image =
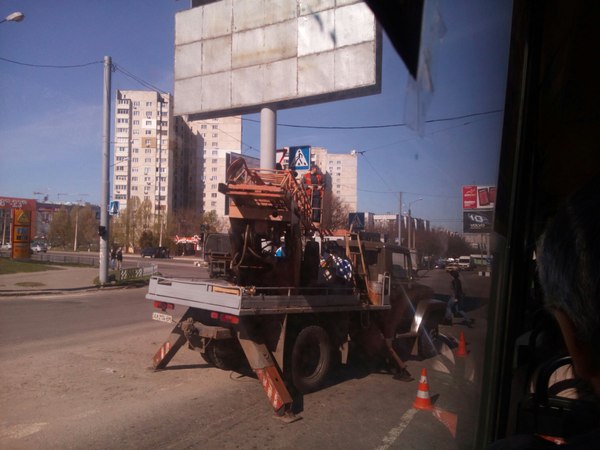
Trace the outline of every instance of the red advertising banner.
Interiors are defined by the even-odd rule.
[[[468,185],[462,187],[462,192],[463,210],[484,209],[494,209],[496,198],[496,186],[486,186]]]
[[[478,190],[476,185],[462,186],[462,193],[463,209],[476,209],[478,205],[477,204],[477,199],[478,201],[477,194]]]

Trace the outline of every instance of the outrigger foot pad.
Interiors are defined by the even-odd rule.
[[[410,373],[407,369],[402,369],[402,370],[396,373],[393,377],[393,379],[402,381],[407,382],[414,381],[414,379]]]
[[[289,411],[286,411],[282,414],[276,412],[273,417],[276,419],[280,420],[287,424],[295,422],[302,419],[302,417],[293,413],[291,410],[287,410]]]

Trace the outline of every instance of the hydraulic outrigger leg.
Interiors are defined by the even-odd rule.
[[[249,334],[249,330],[243,325],[243,321],[240,321],[238,335],[238,339],[252,369],[256,374],[275,412],[277,418],[289,423],[301,419],[293,413],[292,408],[293,399],[286,387],[276,363],[270,351],[265,344],[255,339]]]
[[[187,340],[182,327],[182,324],[187,321],[191,316],[189,308],[172,330],[167,340],[161,346],[152,359],[153,367],[156,370],[164,369],[174,356]]]
[[[301,419],[292,412],[293,399],[285,385],[278,367],[271,352],[261,340],[249,334],[249,330],[244,326],[243,321],[239,322],[237,336],[246,357],[251,368],[256,374],[275,413],[276,417],[288,423]],[[172,330],[167,340],[161,346],[153,358],[153,368],[157,370],[164,369],[178,351],[188,339],[186,331],[187,324],[193,316],[191,307]]]

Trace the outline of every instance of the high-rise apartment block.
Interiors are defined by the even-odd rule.
[[[138,91],[118,90],[116,100],[113,187],[113,200],[119,201],[121,208],[131,207],[136,208],[144,202],[149,202],[153,213],[157,215],[167,214],[179,208],[195,207],[201,186],[199,178],[201,141],[183,121],[173,116],[172,96],[151,91]]]
[[[349,212],[357,212],[357,155],[355,151],[348,154],[336,153],[329,153],[326,149],[318,147],[311,147],[311,161],[315,163],[320,168],[323,173],[328,175],[328,180],[331,184],[331,193],[339,199],[347,206]]]
[[[202,153],[203,169],[201,177],[203,182],[202,207],[204,212],[216,211],[218,218],[224,218],[228,212],[225,195],[218,193],[218,184],[226,182],[226,171],[231,159],[241,154],[242,122],[241,116],[233,116],[186,122],[191,130],[196,133],[203,139],[204,145]]]
[[[151,205],[153,220],[181,211],[200,213],[214,211],[222,219],[228,216],[227,198],[218,192],[218,184],[226,181],[226,169],[233,159],[243,157],[250,167],[259,167],[259,160],[242,154],[242,117],[237,116],[191,121],[185,116],[177,117],[173,115],[173,99],[171,95],[152,91],[118,90],[115,109],[115,133],[112,199],[118,201],[122,210],[128,207],[135,209],[144,203]],[[357,210],[357,156],[355,151],[349,154],[329,153],[325,148],[311,147],[311,162],[318,165],[329,183],[331,193],[342,201],[352,213]]]
[[[169,94],[160,94],[153,91],[118,90],[115,109],[115,136],[113,174],[113,200],[119,201],[121,210],[128,207],[137,208],[145,201],[150,203],[155,220],[160,216],[180,211],[189,211],[197,213],[215,211],[220,218],[226,215],[225,197],[217,191],[219,182],[224,182],[227,165],[232,155],[241,154],[241,116],[236,116],[188,122],[187,117],[177,117],[173,115],[173,97]]]

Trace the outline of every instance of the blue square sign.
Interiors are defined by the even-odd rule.
[[[310,146],[298,146],[294,147],[289,147],[289,168],[295,170],[308,170],[310,167]]]

